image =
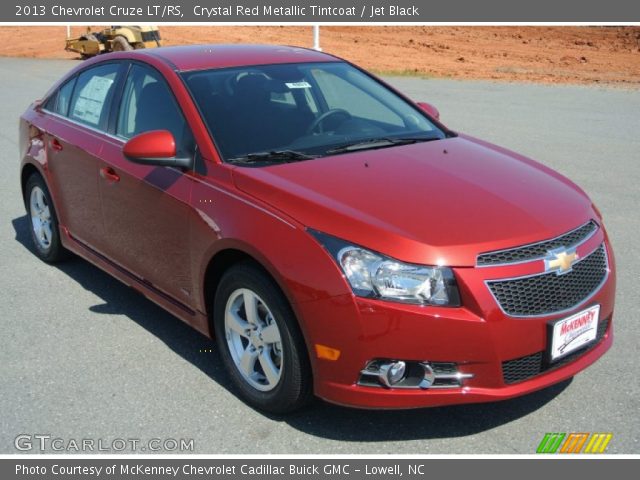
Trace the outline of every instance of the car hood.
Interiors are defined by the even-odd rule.
[[[584,223],[593,216],[591,203],[585,193],[563,176],[531,160],[504,149],[467,136],[459,136],[450,139],[357,152],[312,160],[260,168],[235,168],[233,177],[239,189],[267,203],[306,226],[408,262],[457,266],[474,266],[477,253],[530,243],[557,236]]]

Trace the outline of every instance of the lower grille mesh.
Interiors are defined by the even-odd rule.
[[[510,384],[526,380],[540,374],[563,366],[575,360],[590,350],[600,342],[605,335],[609,322],[609,318],[599,321],[596,341],[589,345],[572,353],[552,364],[547,364],[544,360],[544,352],[538,352],[534,354],[512,360],[506,361],[502,363],[503,379],[505,384]]]
[[[509,384],[530,378],[542,372],[542,366],[543,352],[539,352],[535,354],[508,361],[503,362],[502,366],[504,383]]]

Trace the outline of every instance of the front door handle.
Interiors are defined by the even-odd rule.
[[[104,179],[110,182],[117,182],[121,179],[120,178],[119,176],[113,168],[109,167],[104,167],[100,169],[100,176]]]
[[[51,148],[56,151],[61,151],[63,150],[63,146],[57,138],[53,138],[51,142]]]

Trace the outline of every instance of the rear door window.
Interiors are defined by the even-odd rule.
[[[115,89],[115,85],[118,69],[121,67],[116,62],[92,68],[80,74],[72,96],[69,112],[69,118],[92,127],[104,130],[106,125],[109,112],[109,105]]]

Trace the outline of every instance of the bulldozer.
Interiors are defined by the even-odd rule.
[[[125,51],[144,48],[153,48],[161,46],[161,39],[159,30],[157,26],[126,26],[114,25],[99,32],[92,32],[89,27],[86,33],[76,38],[67,38],[66,43],[65,50],[77,53],[84,59],[100,54],[117,51]]]

